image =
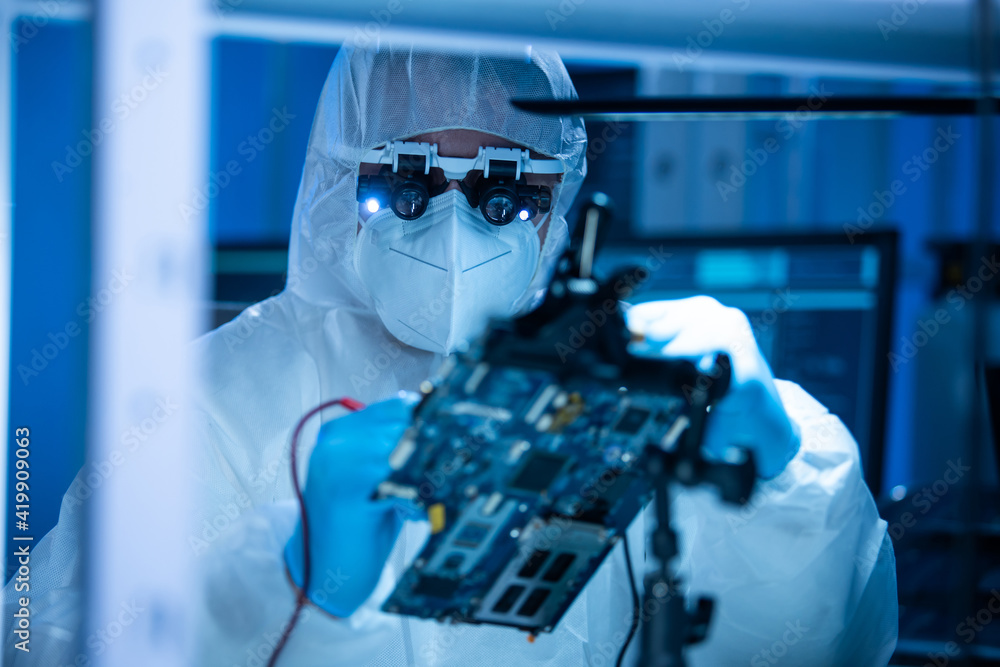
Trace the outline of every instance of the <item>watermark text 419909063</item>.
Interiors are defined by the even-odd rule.
[[[12,618],[13,633],[16,638],[15,649],[30,653],[31,616],[30,605],[30,562],[29,543],[33,541],[33,536],[25,534],[29,529],[30,507],[29,487],[30,471],[29,459],[30,455],[30,429],[26,427],[15,428],[14,488],[15,492],[15,500],[13,525],[18,532],[11,538],[17,544],[10,563],[17,566],[14,578],[14,591],[19,594]]]

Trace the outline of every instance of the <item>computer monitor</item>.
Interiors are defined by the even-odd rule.
[[[596,269],[604,273],[629,265],[653,268],[631,299],[633,303],[707,295],[745,312],[751,321],[757,341],[776,378],[795,381],[846,423],[859,445],[866,480],[874,495],[880,493],[888,383],[888,357],[895,286],[897,236],[895,231],[864,233],[851,239],[842,234],[688,236],[635,240],[610,244],[601,250]]]

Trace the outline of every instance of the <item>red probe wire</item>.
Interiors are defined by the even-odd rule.
[[[350,398],[340,398],[324,402],[308,411],[298,422],[293,432],[290,448],[290,465],[294,491],[299,505],[302,528],[303,552],[303,581],[297,596],[296,605],[290,620],[272,654],[267,667],[274,667],[294,628],[305,605],[311,578],[310,530],[304,497],[297,473],[297,458],[298,440],[304,426],[309,419],[323,410],[336,405],[340,405],[351,412],[355,412],[365,407],[363,403]]]

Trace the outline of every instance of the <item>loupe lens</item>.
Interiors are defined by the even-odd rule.
[[[394,194],[392,205],[394,211],[398,217],[408,220],[414,219],[420,217],[426,208],[427,204],[427,193],[417,188],[409,187],[405,187]]]
[[[481,210],[484,216],[490,223],[500,226],[510,223],[514,218],[517,212],[515,203],[513,199],[505,194],[492,194],[483,202]]]

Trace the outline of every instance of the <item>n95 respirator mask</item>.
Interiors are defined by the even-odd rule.
[[[509,316],[527,289],[539,264],[540,244],[537,229],[532,222],[517,219],[503,227],[489,224],[478,209],[472,209],[462,191],[451,190],[430,199],[425,213],[416,220],[403,220],[386,207],[362,222],[355,245],[354,260],[355,269],[373,300],[383,324],[400,341],[417,348],[447,354],[481,333],[491,317]]]

